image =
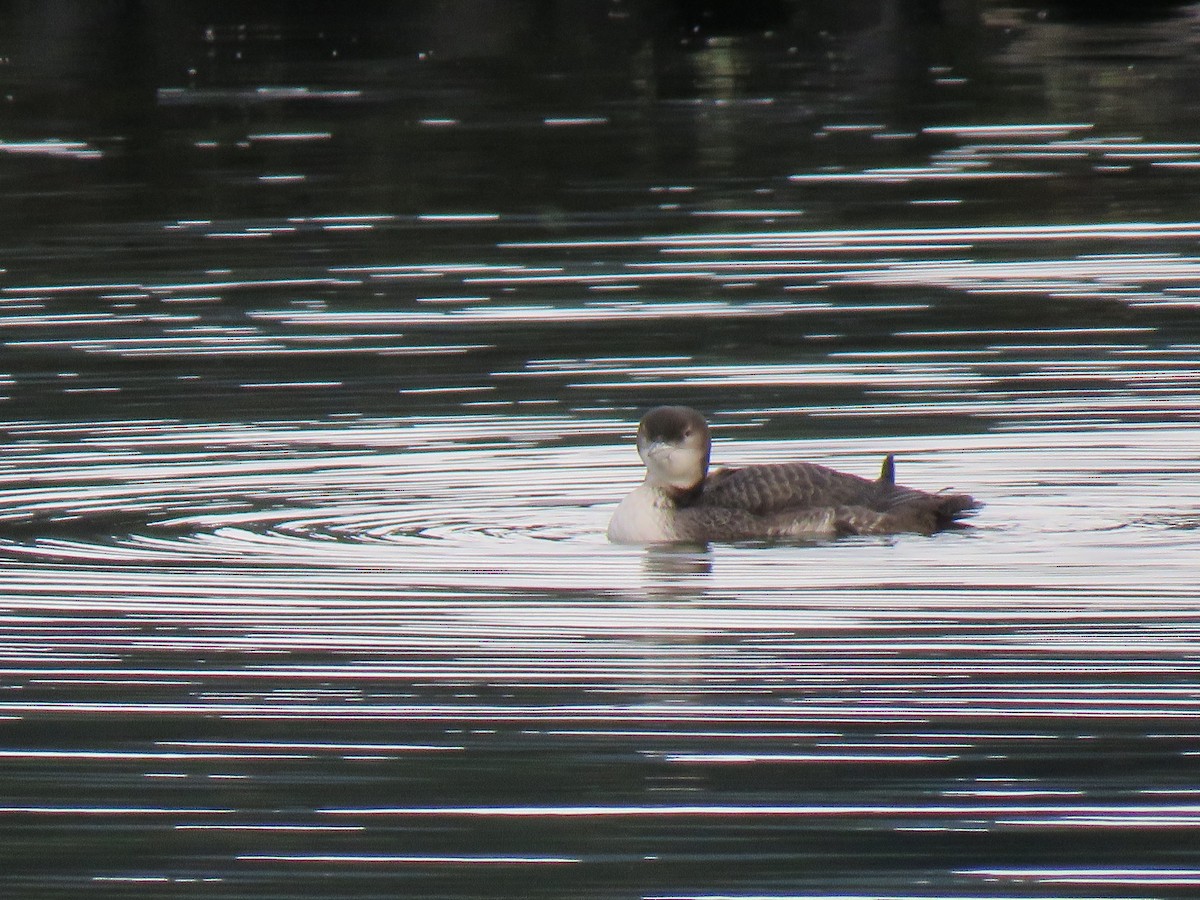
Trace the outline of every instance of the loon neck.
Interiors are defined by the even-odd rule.
[[[703,490],[704,480],[702,478],[694,484],[689,486],[681,486],[662,482],[648,478],[646,482],[649,486],[671,502],[675,506],[681,507],[690,505],[699,497]]]

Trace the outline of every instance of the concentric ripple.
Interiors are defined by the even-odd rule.
[[[603,532],[612,507],[642,476],[628,439],[629,424],[608,418],[466,416],[424,420],[364,421],[346,425],[303,423],[200,427],[160,421],[72,427],[18,426],[5,455],[6,483],[0,495],[5,556],[87,564],[202,566],[274,567],[301,579],[314,570],[382,572],[414,583],[460,589],[571,590],[602,582],[611,590],[630,589],[664,560],[661,553],[613,568],[611,561],[640,551],[607,545]],[[1096,429],[1067,437],[1042,432],[895,439],[719,440],[713,462],[727,465],[802,458],[866,474],[884,451],[898,453],[901,480],[927,489],[967,489],[988,503],[972,532],[927,539],[905,537],[802,547],[724,548],[717,554],[723,568],[709,580],[741,588],[793,584],[787,570],[775,572],[770,563],[788,561],[819,581],[820,564],[850,551],[918,579],[947,551],[959,562],[955,579],[997,567],[998,553],[1020,554],[1006,570],[1021,580],[1058,579],[1062,557],[1108,584],[1136,585],[1142,580],[1126,556],[1136,549],[1140,566],[1161,554],[1159,582],[1189,584],[1177,546],[1197,541],[1193,520],[1200,505],[1193,454],[1196,427]]]
[[[248,559],[286,550],[289,541],[303,543],[305,552],[316,552],[324,544],[384,543],[400,545],[437,541],[468,542],[490,539],[567,540],[593,532],[585,510],[611,490],[610,459],[583,448],[513,447],[500,417],[466,417],[453,423],[455,439],[447,439],[447,422],[375,423],[346,428],[308,423],[255,426],[188,427],[168,422],[131,422],[118,427],[81,425],[57,435],[46,426],[21,426],[5,458],[10,481],[3,493],[2,527],[14,546],[65,546],[64,537],[111,552],[124,545],[201,554],[206,537],[245,542]],[[532,418],[526,425],[534,436],[547,423]],[[612,431],[618,423],[593,423],[594,431]],[[574,424],[576,434],[589,429]]]

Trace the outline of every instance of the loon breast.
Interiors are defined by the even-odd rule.
[[[674,502],[661,490],[648,483],[643,483],[623,499],[611,517],[607,532],[608,540],[617,543],[638,544],[667,542],[682,539],[676,536],[674,521],[677,508]]]

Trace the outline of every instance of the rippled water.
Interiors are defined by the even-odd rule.
[[[1200,507],[1200,227],[1190,201],[1200,164],[1193,94],[1195,5],[1160,4],[1147,16],[1082,17],[1077,7],[952,3],[920,16],[897,5],[750,3],[737,15],[614,1],[606,3],[369,5],[355,13],[63,3],[6,7],[0,41],[0,172],[11,213],[0,225],[0,895],[18,897],[238,897],[1057,898],[1194,896],[1200,881],[1200,626],[1195,591]],[[970,531],[807,544],[643,549],[608,545],[602,533],[612,508],[642,476],[631,440],[640,409],[687,402],[711,415],[717,464],[802,458],[867,475],[892,451],[903,483],[968,491],[987,503]]]

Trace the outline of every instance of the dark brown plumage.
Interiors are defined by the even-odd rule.
[[[676,513],[681,524],[693,518],[697,530],[708,530],[700,522],[710,520],[720,511],[728,511],[726,525],[749,534],[766,528],[771,535],[783,536],[796,531],[797,517],[808,523],[827,521],[831,530],[840,534],[881,534],[905,532],[928,534],[953,526],[980,506],[970,495],[955,493],[929,493],[894,483],[894,457],[886,456],[879,479],[870,480],[815,464],[803,463],[767,464],[738,469],[721,469],[708,476],[694,500]]]

